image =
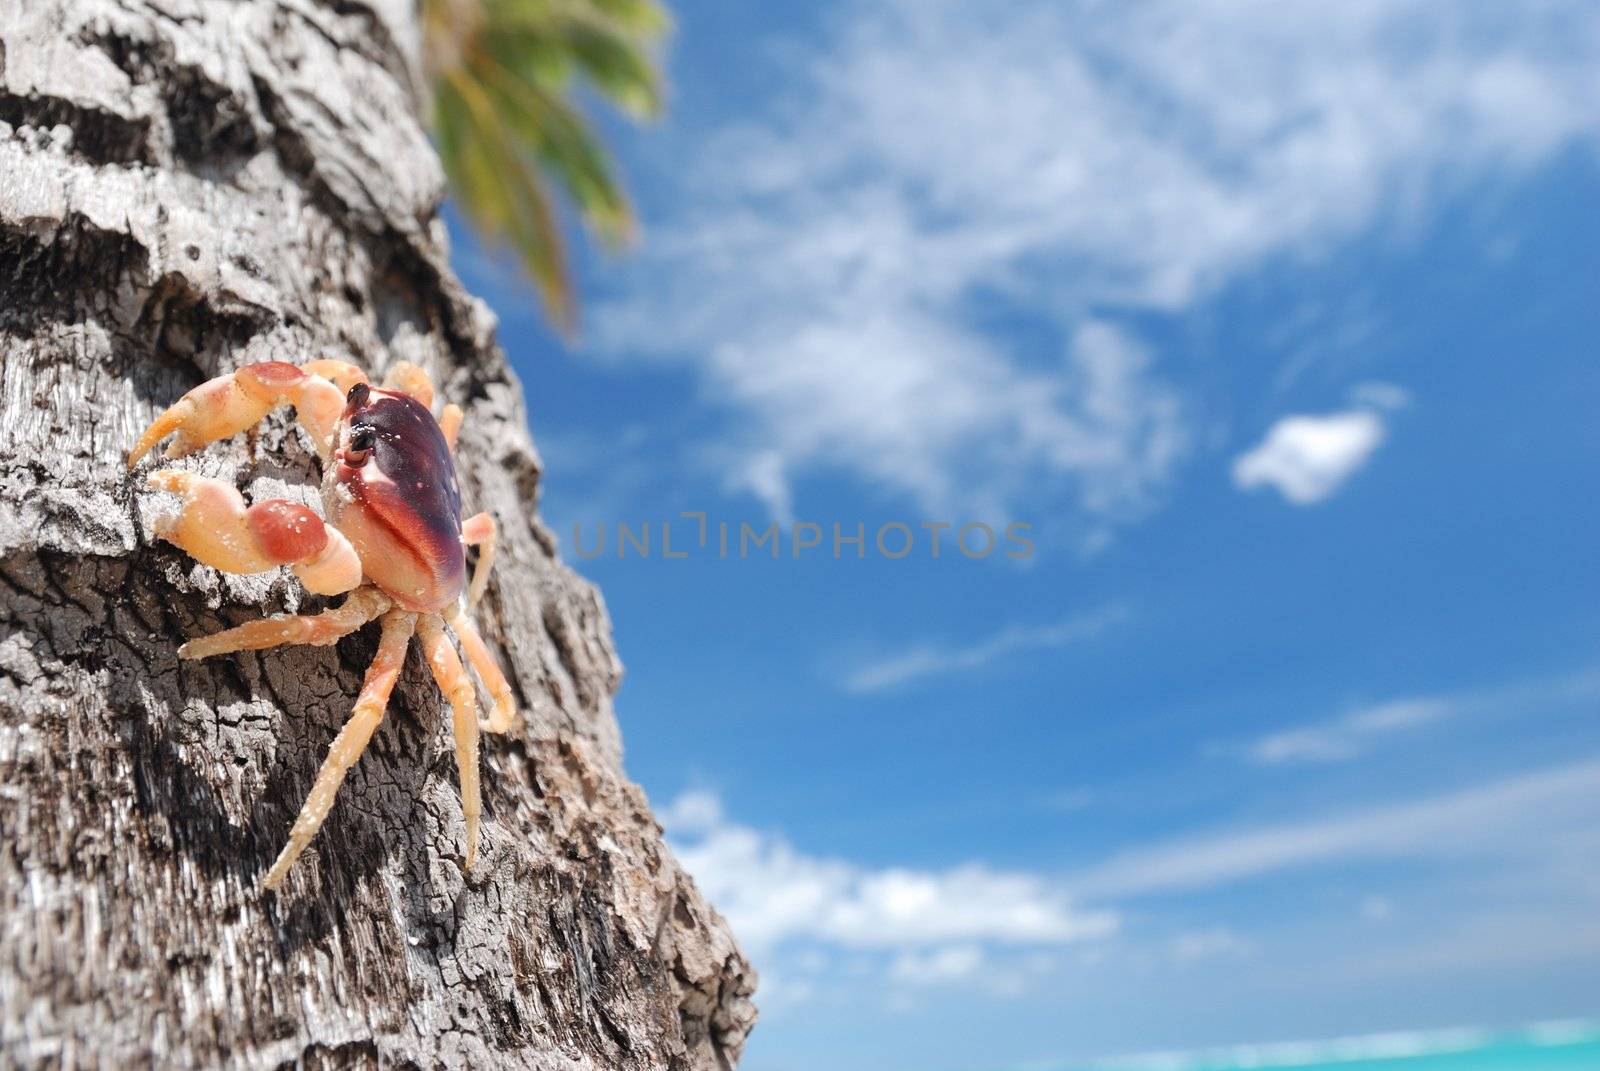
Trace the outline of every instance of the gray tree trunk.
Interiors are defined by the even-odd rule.
[[[488,311],[464,292],[448,267],[438,163],[418,122],[416,12],[403,0],[53,0],[0,0],[0,1016],[0,1065],[23,1067],[360,1066],[590,1068],[728,1068],[753,1022],[753,975],[722,922],[671,858],[642,793],[624,777],[611,699],[621,675],[600,595],[563,566],[534,509],[541,468]],[[467,509],[489,508],[502,524],[501,562],[480,620],[519,693],[524,719],[509,738],[485,737],[483,853],[473,874],[463,876],[460,803],[442,698],[414,654],[382,728],[281,895],[262,894],[256,881],[279,847],[376,647],[370,628],[333,648],[285,649],[189,664],[176,658],[180,641],[261,615],[318,606],[286,575],[224,577],[149,539],[153,502],[122,468],[126,447],[156,413],[198,382],[251,361],[346,358],[379,373],[397,358],[420,362],[467,412],[461,467]],[[315,499],[315,456],[293,422],[281,415],[185,464],[234,480],[250,495]]]

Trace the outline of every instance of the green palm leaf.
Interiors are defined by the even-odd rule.
[[[634,217],[612,161],[571,98],[580,85],[635,119],[659,115],[665,93],[653,50],[671,24],[656,0],[425,0],[428,70],[434,86],[434,132],[449,179],[461,206],[483,237],[508,243],[517,253],[557,327],[570,332],[576,323],[576,306],[553,191],[558,190],[572,210],[606,245],[619,246],[634,236]]]

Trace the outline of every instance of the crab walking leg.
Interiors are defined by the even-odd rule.
[[[484,731],[498,734],[508,732],[515,714],[515,703],[509,683],[472,621],[456,605],[445,612],[445,619],[459,640],[468,659],[492,697],[493,709],[490,719],[481,726]]]
[[[350,717],[333,742],[301,811],[291,830],[288,842],[262,881],[263,888],[276,890],[289,869],[320,828],[348,771],[361,756],[382,719],[391,693],[404,663],[407,646],[416,625],[416,614],[395,609],[383,616],[383,629],[377,654],[367,672],[363,686]]]
[[[283,499],[267,500],[248,506],[237,488],[222,481],[179,470],[161,470],[149,476],[149,486],[183,496],[182,510],[158,519],[155,535],[178,546],[204,564],[232,573],[257,573],[287,563],[310,591],[327,596],[355,589],[362,579],[360,558],[345,536],[304,505]]]
[[[397,389],[409,395],[431,411],[435,394],[433,383],[427,372],[417,364],[409,361],[401,361],[393,365],[387,374],[383,383],[384,389]]]
[[[460,429],[464,417],[464,412],[460,406],[454,403],[448,403],[443,409],[438,419],[439,427],[453,453],[455,449]]]
[[[347,395],[349,390],[355,385],[368,383],[368,378],[363,370],[351,363],[332,359],[318,359],[301,366],[302,370],[308,374],[320,376],[331,381],[343,395]]]
[[[185,643],[179,649],[179,656],[188,659],[200,659],[243,650],[256,650],[291,644],[321,646],[330,645],[387,611],[392,605],[392,601],[375,587],[364,587],[353,592],[342,605],[316,615],[300,616],[283,616],[254,621]]]
[[[462,525],[462,541],[466,546],[479,546],[479,556],[468,591],[467,608],[470,612],[477,606],[485,591],[495,557],[497,534],[497,527],[492,516],[485,511],[468,518]]]
[[[435,680],[451,705],[453,728],[465,826],[465,869],[470,871],[475,863],[482,806],[478,761],[480,732],[477,701],[473,685],[438,617],[434,615],[423,615],[418,618],[417,634]]]
[[[331,381],[287,363],[273,361],[248,365],[233,373],[217,377],[188,392],[162,414],[145,430],[129,453],[128,465],[130,469],[155,445],[170,433],[178,433],[165,455],[170,458],[182,457],[206,444],[238,433],[257,423],[280,404],[292,404],[324,461],[331,455],[333,433],[345,404],[344,396]]]

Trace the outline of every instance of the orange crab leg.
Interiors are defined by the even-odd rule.
[[[256,650],[291,644],[326,646],[353,632],[391,608],[392,601],[375,587],[364,587],[353,592],[342,605],[315,615],[276,617],[254,621],[187,642],[178,649],[181,658],[200,659],[243,650]]]
[[[436,682],[450,703],[464,819],[466,844],[464,869],[471,870],[475,863],[482,806],[478,763],[480,728],[475,690],[438,616],[424,615],[418,618],[417,635]]]
[[[475,608],[484,594],[496,554],[497,527],[492,516],[485,511],[468,518],[462,525],[462,541],[466,546],[479,546],[479,555],[467,595],[467,607],[469,611]]]
[[[150,486],[183,496],[181,511],[160,518],[155,525],[157,536],[178,546],[204,564],[233,573],[256,573],[287,563],[310,591],[327,596],[351,590],[361,582],[362,570],[358,555],[344,535],[304,505],[283,499],[267,500],[248,507],[241,493],[230,484],[183,470],[160,470],[149,477]]]
[[[187,393],[159,416],[140,437],[130,452],[127,466],[131,469],[152,447],[172,432],[178,436],[167,450],[168,458],[181,457],[208,443],[236,434],[257,423],[280,404],[292,404],[324,461],[330,456],[332,435],[344,406],[344,396],[331,381],[287,363],[273,361],[248,365],[235,372],[212,379]]]
[[[471,620],[456,606],[445,612],[445,619],[459,640],[468,660],[492,697],[493,709],[490,719],[481,726],[484,731],[500,734],[509,730],[516,711],[515,701],[508,681]]]
[[[399,361],[390,368],[383,383],[383,388],[403,391],[431,411],[435,394],[433,383],[427,372],[417,364],[409,361]]]
[[[407,646],[416,626],[416,614],[395,610],[384,615],[378,652],[367,672],[363,686],[350,717],[333,742],[301,811],[291,830],[288,842],[261,882],[265,889],[276,890],[290,868],[321,826],[348,771],[361,756],[382,719],[391,693],[404,663]]]
[[[359,383],[364,384],[369,382],[365,372],[356,365],[342,361],[325,358],[311,361],[301,367],[304,372],[325,378],[334,383],[341,395],[346,395],[352,387]]]
[[[453,402],[445,405],[438,419],[440,429],[453,453],[455,449],[464,415],[462,408]]]
[[[386,389],[395,389],[403,391],[431,410],[436,394],[432,379],[423,368],[409,361],[400,361],[390,368],[382,385]],[[459,405],[450,402],[444,406],[437,419],[440,429],[453,452],[465,412]]]

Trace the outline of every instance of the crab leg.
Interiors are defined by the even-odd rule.
[[[353,592],[342,605],[315,615],[299,616],[282,616],[254,621],[185,643],[179,649],[180,658],[200,659],[243,650],[257,650],[283,645],[296,644],[326,646],[355,631],[393,606],[389,598],[373,587],[364,587]]]
[[[470,612],[476,607],[484,594],[495,557],[497,533],[497,527],[492,516],[485,511],[468,518],[462,525],[462,541],[466,546],[479,546],[479,555],[467,595],[467,608]]]
[[[382,718],[394,685],[403,666],[407,646],[416,625],[416,614],[395,610],[384,615],[378,652],[367,672],[363,686],[350,717],[333,742],[301,811],[291,830],[288,842],[262,881],[263,888],[276,890],[289,869],[316,833],[329,812],[345,775],[363,753]]]
[[[229,483],[178,470],[162,470],[150,475],[150,486],[183,496],[183,509],[156,521],[156,536],[178,546],[204,564],[232,573],[256,573],[288,563],[309,590],[325,596],[355,589],[362,579],[361,560],[345,536],[304,505],[283,499],[266,500],[249,507],[238,490]]]
[[[283,361],[250,364],[235,372],[217,377],[188,392],[158,417],[140,437],[129,454],[128,465],[130,469],[158,442],[175,431],[178,435],[167,451],[168,458],[181,457],[208,443],[237,434],[258,422],[280,404],[292,404],[324,461],[330,456],[332,435],[345,403],[344,395],[329,380]]]
[[[386,389],[397,389],[403,391],[431,410],[436,394],[432,380],[424,369],[410,361],[402,361],[395,364],[386,375],[383,385]],[[454,451],[464,413],[459,405],[451,403],[444,406],[437,419],[439,426],[450,448]]]
[[[433,383],[427,372],[421,366],[409,361],[399,361],[390,368],[383,383],[383,388],[403,391],[431,411],[435,394]]]
[[[444,629],[441,620],[435,615],[423,615],[418,618],[417,634],[435,680],[451,705],[454,738],[465,825],[465,870],[471,870],[475,863],[482,806],[478,763],[480,731],[476,695],[470,679]]]
[[[445,611],[444,616],[460,642],[468,660],[493,698],[493,711],[489,720],[480,726],[484,731],[500,734],[509,730],[516,711],[515,702],[509,683],[472,621],[456,606]]]
[[[445,405],[438,419],[440,429],[453,453],[455,449],[461,425],[464,417],[464,413],[461,407],[453,402]]]
[[[300,367],[307,374],[320,376],[332,382],[342,395],[347,395],[352,386],[369,383],[365,372],[357,366],[347,362],[326,358],[311,361]]]

